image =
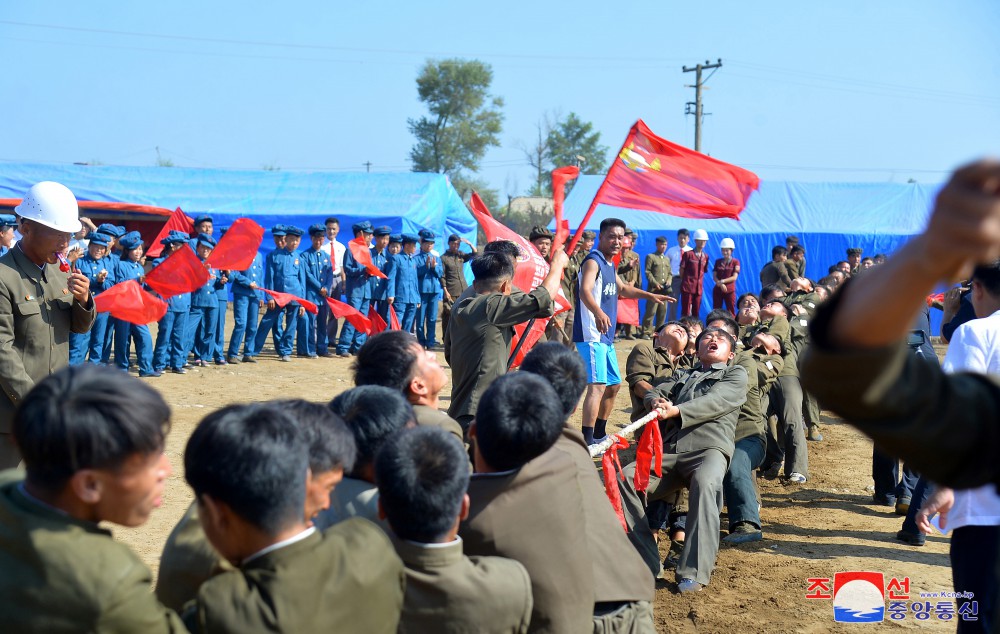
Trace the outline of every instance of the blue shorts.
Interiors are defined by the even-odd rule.
[[[583,360],[587,372],[588,384],[594,384],[617,385],[621,383],[621,377],[615,349],[612,345],[599,342],[575,342],[576,347]]]

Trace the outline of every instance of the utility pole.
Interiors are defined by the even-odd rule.
[[[699,63],[694,68],[682,67],[683,72],[696,72],[696,84],[685,86],[695,88],[695,102],[687,102],[685,114],[695,114],[695,135],[694,150],[700,152],[701,150],[701,127],[704,114],[702,100],[702,90],[704,83],[702,79],[702,71],[707,70],[720,68],[722,65],[721,59],[717,59],[717,63],[713,64],[706,60],[704,64]],[[694,106],[693,113],[690,106]]]
[[[364,165],[366,168],[366,173],[370,173],[370,169],[372,165],[373,164],[369,161],[367,161],[361,165]]]

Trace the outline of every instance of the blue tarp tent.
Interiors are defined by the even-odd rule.
[[[33,183],[44,180],[63,182],[80,200],[118,202],[182,209],[190,216],[211,214],[217,227],[231,224],[238,217],[250,217],[267,229],[277,223],[292,224],[304,229],[333,215],[340,218],[343,240],[350,240],[350,224],[368,219],[375,225],[389,225],[394,232],[414,233],[428,227],[441,237],[456,233],[471,240],[475,240],[476,222],[445,175],[422,173],[364,174],[338,174],[323,172],[244,170],[5,163],[0,165],[0,199],[21,197]],[[274,246],[266,236],[261,251],[270,251]]]
[[[711,220],[686,219],[657,213],[599,205],[587,227],[596,231],[602,218],[619,217],[638,234],[637,252],[643,257],[654,249],[655,236],[664,235],[673,246],[678,228],[706,229],[710,239],[706,249],[712,261],[721,256],[718,245],[722,238],[731,237],[736,245],[734,256],[740,260],[742,272],[737,282],[737,294],[760,291],[759,271],[769,261],[772,246],[785,244],[785,236],[795,234],[807,251],[807,276],[815,280],[826,275],[828,266],[846,258],[846,248],[861,247],[865,255],[893,252],[909,237],[923,230],[940,185],[876,183],[828,183],[762,182],[758,191],[753,193],[739,221],[727,219]],[[601,175],[580,177],[565,202],[564,213],[573,232],[578,227],[603,180]],[[711,310],[712,282],[710,275],[706,277],[701,316]]]

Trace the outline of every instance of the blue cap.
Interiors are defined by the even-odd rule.
[[[371,223],[368,221],[365,221],[351,225],[354,233],[362,232],[372,234],[373,230]]]
[[[408,233],[403,233],[401,237],[402,237],[402,244],[410,243],[414,243],[418,242],[419,238],[418,237]]]
[[[286,235],[291,236],[297,236],[301,237],[304,233],[302,229],[294,226],[285,226]]]
[[[128,231],[126,227],[120,225],[115,227],[118,233],[119,238],[125,235]]]
[[[271,230],[272,235],[277,236],[283,236],[287,235],[287,227],[283,224],[275,224]]]
[[[17,226],[17,221],[16,216],[9,214],[0,214],[0,227],[13,227]]]
[[[168,235],[160,240],[160,243],[164,245],[168,245],[176,243],[184,243],[188,242],[190,238],[189,235],[183,232],[175,230],[171,230]]]
[[[311,236],[320,234],[325,235],[326,230],[325,225],[321,224],[313,224],[309,226],[308,231],[309,235]]]
[[[125,250],[133,250],[143,245],[143,241],[140,232],[132,231],[121,237],[119,241],[120,246]]]
[[[100,224],[96,230],[96,233],[102,234],[116,238],[121,234],[119,234],[116,226],[111,224]]]
[[[373,231],[374,236],[378,237],[385,236],[389,236],[391,233],[391,228],[388,226],[380,226],[374,228]]]
[[[428,242],[435,242],[435,233],[431,230],[427,229],[423,229],[419,231],[419,236],[421,241]]]
[[[217,242],[212,236],[203,233],[198,235],[197,240],[197,245],[199,246],[204,245],[214,249],[217,243]]]
[[[402,243],[402,236],[399,234],[390,234],[390,238],[389,242],[390,244],[397,243]]]
[[[195,217],[193,224],[197,227],[197,225],[201,223],[206,221],[214,223],[212,216],[206,214],[202,214]]]
[[[92,232],[88,237],[90,244],[95,244],[101,246],[109,246],[109,235],[102,233]]]

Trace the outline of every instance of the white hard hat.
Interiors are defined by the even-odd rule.
[[[703,229],[696,229],[693,235],[693,240],[703,240],[707,241],[709,239],[707,231]]]
[[[15,207],[14,212],[21,218],[34,221],[61,232],[74,233],[80,231],[82,226],[79,217],[79,210],[77,200],[71,191],[64,185],[50,181],[44,181],[35,184],[28,191],[19,205]]]
[[[735,245],[734,241],[730,238],[723,238],[720,242],[720,249],[735,249]]]

